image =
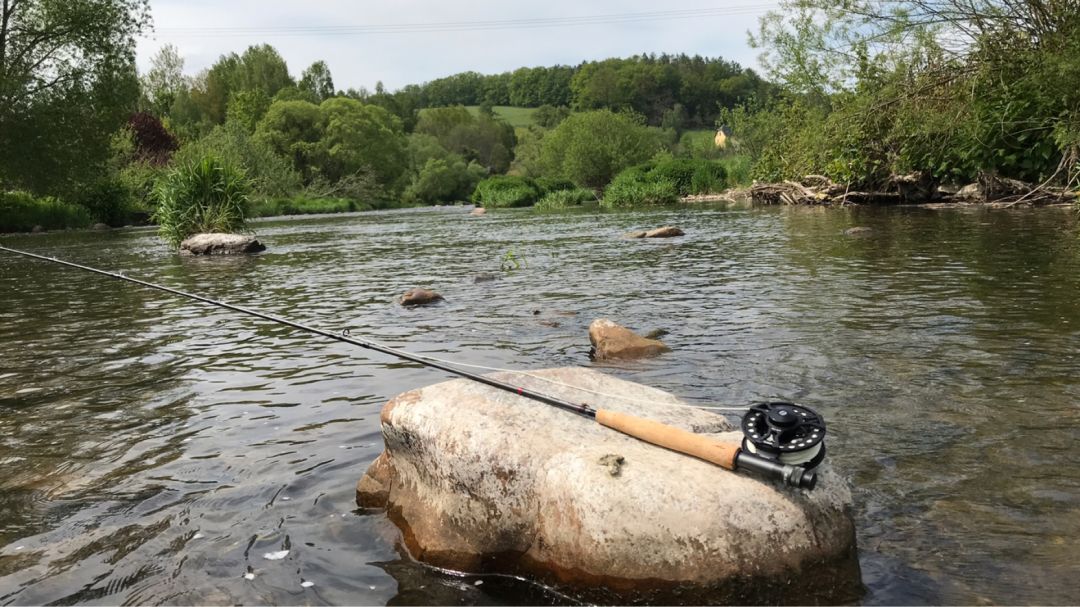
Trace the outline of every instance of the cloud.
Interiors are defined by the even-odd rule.
[[[138,58],[140,69],[146,70],[152,56],[166,43],[176,44],[185,60],[185,71],[193,74],[212,65],[220,55],[260,43],[273,44],[287,61],[295,77],[316,59],[327,61],[337,88],[373,87],[378,80],[391,89],[468,70],[496,74],[525,66],[564,64],[644,53],[685,53],[726,58],[756,68],[756,52],[747,45],[746,33],[773,4],[691,4],[671,6],[636,0],[615,3],[596,0],[556,0],[529,4],[490,0],[455,3],[433,0],[379,0],[363,2],[338,0],[300,2],[240,0],[224,2],[201,0],[154,0],[152,7],[157,32],[139,41]],[[339,32],[341,26],[366,26],[375,30],[360,34]],[[558,27],[535,27],[550,23],[530,20],[555,20]],[[608,16],[582,23],[583,17]]]

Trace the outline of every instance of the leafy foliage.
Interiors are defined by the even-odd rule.
[[[473,201],[485,207],[497,208],[504,207],[519,207],[533,205],[541,197],[541,190],[532,179],[517,176],[503,175],[489,177],[479,182],[472,196]]]
[[[53,197],[36,198],[29,193],[20,191],[0,192],[0,233],[15,232],[28,232],[39,226],[45,230],[87,227],[92,220],[90,213],[83,207],[67,203]]]
[[[755,41],[764,51],[771,73],[784,81],[791,95],[789,103],[765,108],[762,113],[744,112],[734,120],[747,128],[734,131],[757,161],[755,175],[771,180],[817,172],[859,188],[881,188],[894,175],[920,171],[940,180],[971,181],[984,172],[1036,182],[1070,181],[1080,156],[1080,97],[1073,79],[1080,73],[1080,5],[1068,1],[1059,3],[944,0],[940,2],[868,0],[793,0],[782,3],[783,12],[767,16]]]
[[[675,187],[671,182],[649,179],[644,172],[631,170],[623,172],[613,180],[605,190],[601,202],[602,206],[615,208],[654,205],[670,204],[678,202],[679,196]]]
[[[597,201],[596,195],[593,191],[582,188],[573,188],[569,189],[562,189],[550,191],[541,198],[535,205],[536,209],[545,211],[562,209]]]
[[[145,112],[137,112],[128,119],[127,127],[131,130],[134,146],[135,160],[147,163],[154,166],[161,166],[168,163],[172,155],[179,147],[177,140],[172,134],[168,132],[157,117]]]
[[[231,122],[214,128],[207,136],[183,146],[176,156],[176,165],[191,165],[208,156],[216,156],[225,163],[242,169],[250,182],[253,195],[262,198],[277,198],[290,196],[301,188],[301,178],[286,159],[276,153],[274,149],[262,139],[252,136],[239,124]]]
[[[124,124],[138,100],[138,82],[134,67],[135,37],[149,24],[149,9],[145,0],[22,0],[0,4],[0,23],[4,24],[0,41],[0,188],[25,188],[37,193],[71,194],[80,184],[95,181],[108,157],[111,135]]]
[[[444,148],[461,156],[467,161],[475,161],[490,171],[496,173],[504,172],[509,168],[515,143],[514,129],[494,116],[482,114],[475,116],[463,106],[426,109],[420,113],[415,132],[434,136]]]
[[[155,215],[161,237],[172,246],[178,247],[185,238],[198,233],[233,233],[245,229],[245,212],[250,191],[250,183],[242,170],[212,155],[208,155],[191,162],[179,164],[167,173],[157,184],[156,193],[158,204]]]
[[[544,136],[540,146],[539,165],[544,174],[569,179],[579,186],[596,189],[603,188],[620,170],[648,159],[662,147],[659,134],[643,125],[640,119],[626,114],[618,114],[605,109],[571,115],[550,133]]]

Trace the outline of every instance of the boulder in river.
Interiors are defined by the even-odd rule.
[[[727,469],[643,442],[583,417],[476,382],[458,379],[407,392],[389,401],[380,413],[385,448],[357,485],[357,503],[365,508],[385,508],[410,555],[425,563],[464,572],[522,575],[567,589],[588,601],[686,603],[818,603],[856,600],[860,587],[849,486],[825,461],[818,469],[818,486],[812,491],[782,487],[778,482]],[[725,417],[685,405],[669,393],[582,368],[562,368],[523,373],[494,373],[491,377],[566,400],[639,416],[726,441],[737,441],[741,435]]]
[[[106,231],[111,229],[111,227],[104,223],[96,223],[91,226],[91,230],[100,231]]]
[[[180,253],[186,255],[230,255],[254,253],[263,251],[267,248],[252,235],[217,233],[204,233],[191,236],[181,242]]]
[[[671,226],[665,226],[651,230],[650,230],[645,233],[645,238],[664,238],[682,236],[686,234],[679,228]]]
[[[399,303],[404,306],[418,306],[431,304],[444,299],[439,293],[432,290],[420,288],[414,288],[405,292],[400,298]]]
[[[616,359],[633,359],[656,356],[671,350],[659,340],[639,336],[632,331],[607,319],[596,319],[589,325],[589,337],[592,344],[592,356],[595,360]]]
[[[470,215],[474,215],[477,216],[486,214],[487,211],[486,208],[480,207],[475,207],[470,213]]]
[[[624,238],[634,239],[645,238],[666,238],[686,235],[681,229],[671,226],[665,226],[660,228],[644,231],[635,231],[624,234]]]

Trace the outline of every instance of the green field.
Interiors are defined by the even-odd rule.
[[[530,108],[510,106],[493,106],[493,110],[496,115],[503,120],[514,127],[529,127],[535,124],[533,117],[536,108]],[[465,106],[474,115],[479,115],[479,106]]]

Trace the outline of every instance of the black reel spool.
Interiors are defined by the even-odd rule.
[[[823,418],[813,410],[790,402],[772,401],[752,405],[742,419],[741,428],[744,435],[742,449],[750,453],[785,464],[803,467],[810,470],[818,466],[826,455],[824,440],[826,428]]]

